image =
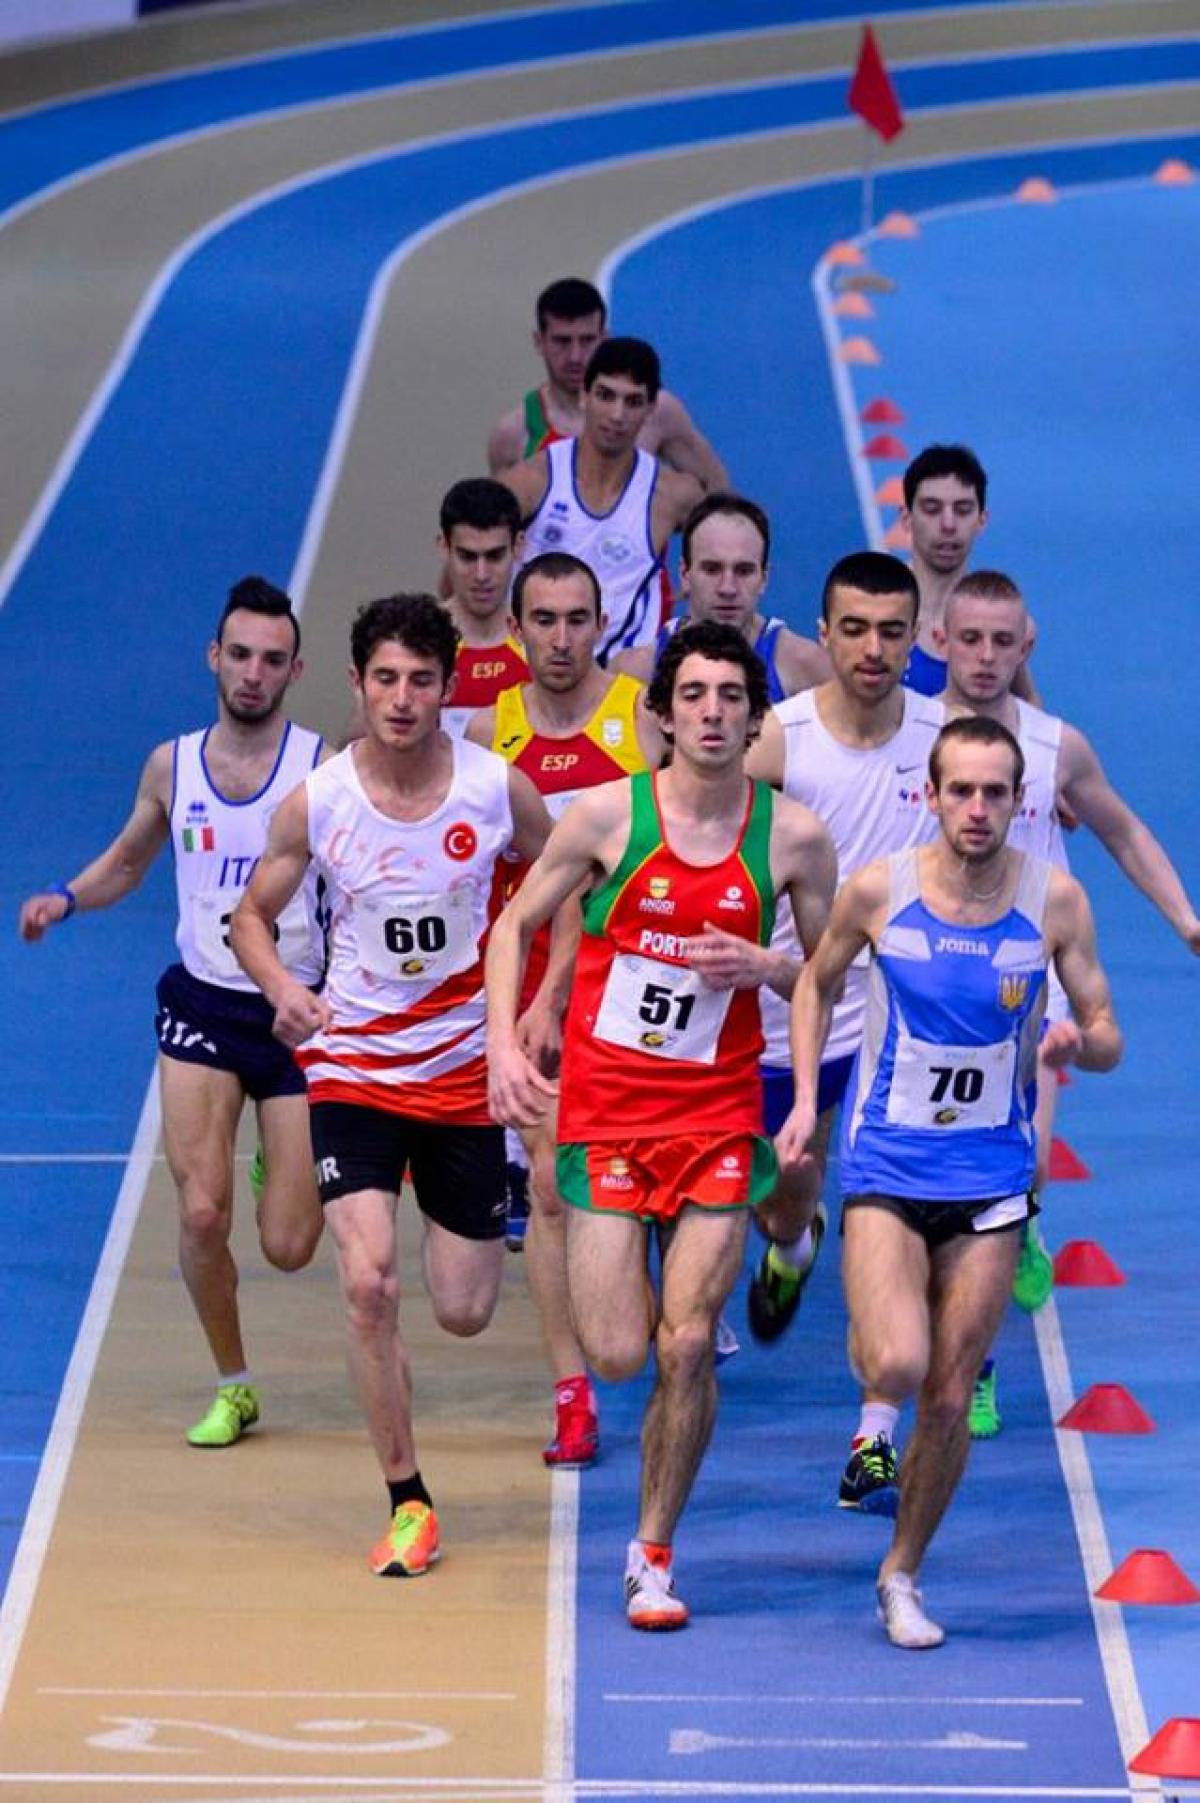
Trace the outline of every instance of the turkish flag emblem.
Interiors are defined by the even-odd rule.
[[[447,828],[443,841],[443,848],[447,856],[455,861],[468,861],[478,849],[478,839],[474,828],[467,822],[456,822]]]

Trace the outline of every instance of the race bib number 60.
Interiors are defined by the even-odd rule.
[[[401,898],[360,897],[356,909],[359,960],[364,970],[384,979],[417,981],[442,980],[470,968],[479,953],[471,891],[458,891],[447,894]]]
[[[707,988],[697,971],[630,954],[618,954],[613,960],[595,1027],[596,1036],[609,1042],[667,1057],[712,1064],[734,992]]]

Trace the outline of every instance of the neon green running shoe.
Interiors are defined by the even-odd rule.
[[[256,1204],[261,1204],[266,1178],[266,1168],[264,1151],[260,1140],[257,1145],[248,1170],[248,1182]]]
[[[968,1417],[969,1432],[972,1439],[986,1439],[994,1437],[1000,1432],[1002,1421],[998,1410],[997,1393],[997,1375],[994,1363],[990,1358],[984,1364],[975,1382]]]
[[[256,1388],[243,1384],[220,1385],[207,1412],[186,1434],[189,1445],[202,1448],[226,1447],[235,1443],[259,1418],[259,1400]]]
[[[827,1217],[824,1204],[820,1203],[810,1226],[811,1251],[804,1269],[798,1269],[781,1258],[774,1244],[769,1244],[752,1279],[748,1293],[748,1324],[753,1337],[761,1344],[771,1343],[780,1337],[789,1326],[799,1306],[806,1286],[814,1270],[824,1237]]]
[[[1031,1313],[1042,1307],[1049,1297],[1054,1287],[1054,1268],[1053,1261],[1041,1237],[1036,1220],[1025,1221],[1021,1236],[1021,1246],[1013,1280],[1012,1293],[1013,1299],[1022,1310]]]

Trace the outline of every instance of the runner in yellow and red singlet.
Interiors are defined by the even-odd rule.
[[[627,1616],[637,1629],[672,1629],[684,1626],[689,1613],[673,1588],[671,1541],[711,1433],[717,1405],[712,1352],[716,1322],[742,1262],[748,1211],[774,1184],[777,1170],[763,1131],[757,987],[765,980],[786,995],[795,983],[796,963],[768,953],[776,894],[787,890],[805,950],[812,952],[825,920],[836,874],[832,843],[814,814],[746,779],[743,758],[768,706],[765,668],[738,630],[710,622],[683,628],[666,648],[647,695],[673,750],[668,768],[590,790],[567,809],[522,888],[494,927],[487,960],[489,1085],[493,1114],[524,1126],[537,1122],[560,1091],[521,1050],[516,1026],[523,960],[536,929],[585,886],[582,937],[565,1032],[558,1161],[560,1189],[571,1206],[567,1235],[570,1301],[591,1367],[613,1381],[639,1373],[653,1345],[658,1375],[643,1427],[640,1519],[624,1572]],[[662,1249],[661,1298],[647,1280],[647,1230],[654,1226]]]
[[[546,553],[526,565],[519,573],[512,594],[512,613],[529,666],[530,681],[508,689],[469,725],[466,737],[497,752],[529,777],[556,819],[583,790],[658,765],[664,748],[657,721],[644,705],[644,686],[630,677],[604,672],[594,656],[604,623],[598,582],[587,564],[565,553]],[[554,1122],[528,1136],[534,1163],[531,1220],[525,1243],[529,1282],[538,1312],[555,1388],[555,1431],[542,1456],[548,1465],[573,1468],[591,1463],[599,1446],[595,1395],[572,1319],[568,1295],[564,1216],[553,1173]],[[522,996],[523,1011],[542,982],[549,940],[543,932],[532,946]],[[507,895],[515,892],[528,866],[508,864]]]

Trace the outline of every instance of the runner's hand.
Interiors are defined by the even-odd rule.
[[[687,954],[689,965],[700,973],[706,985],[712,989],[749,988],[760,986],[766,979],[768,955],[765,949],[710,922],[705,922],[703,934],[692,939]]]
[[[1083,1035],[1078,1025],[1072,1020],[1063,1020],[1050,1024],[1039,1046],[1039,1057],[1043,1065],[1052,1070],[1061,1069],[1076,1061],[1083,1046]]]
[[[488,1065],[489,1111],[497,1123],[519,1129],[536,1127],[542,1120],[549,1106],[559,1095],[559,1083],[544,1076],[516,1042],[503,1050],[489,1048]]]
[[[812,1163],[813,1155],[808,1148],[816,1127],[815,1111],[811,1108],[797,1108],[789,1113],[775,1139],[776,1154],[782,1170],[792,1172],[804,1170]]]
[[[19,917],[19,935],[27,942],[39,941],[49,927],[59,922],[66,916],[68,909],[67,899],[59,893],[40,893],[29,898],[22,904]]]
[[[319,1030],[328,1028],[332,1022],[332,1013],[328,1003],[301,983],[293,980],[277,1001],[272,1031],[275,1037],[291,1049],[296,1049]]]

